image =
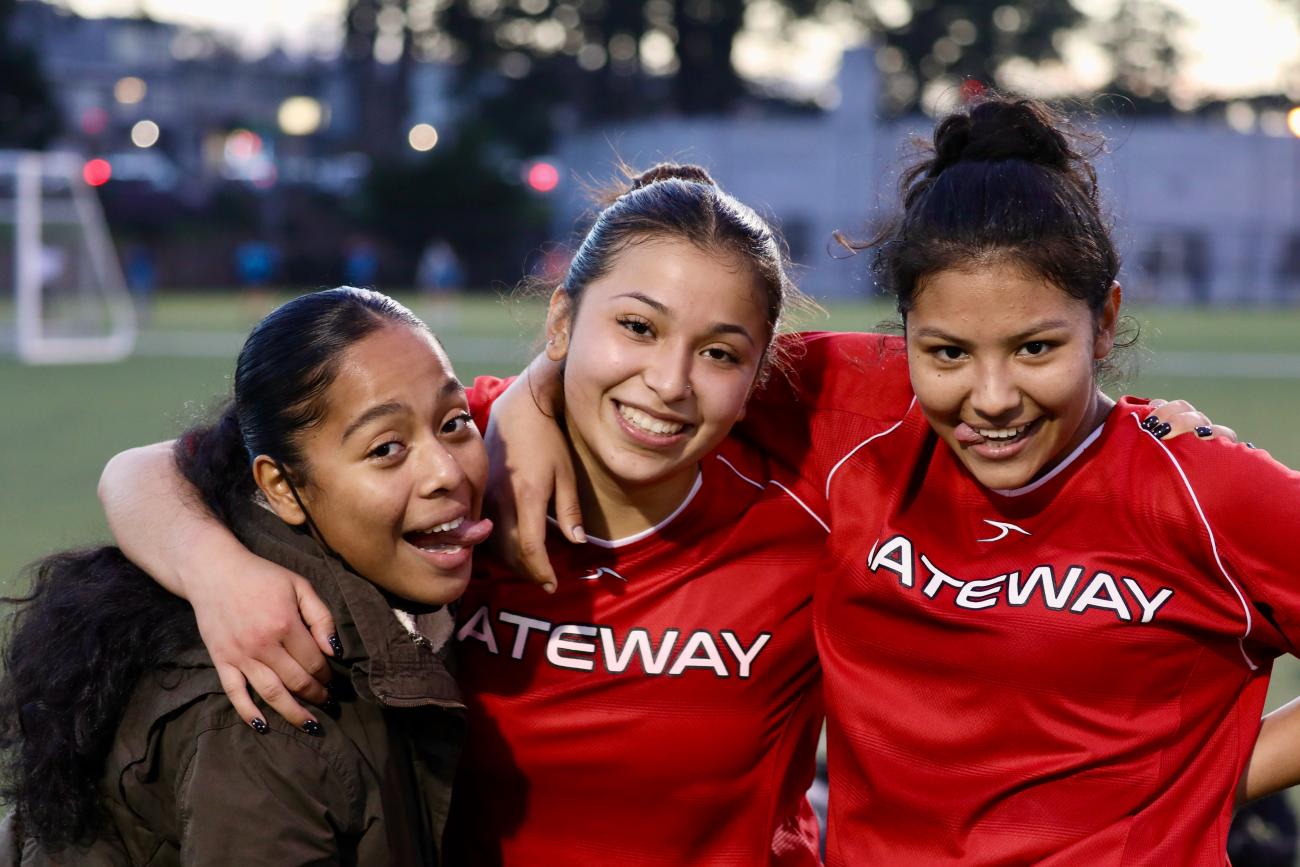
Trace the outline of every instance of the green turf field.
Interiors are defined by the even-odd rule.
[[[5,447],[0,454],[0,575],[8,588],[16,587],[21,566],[51,550],[106,538],[94,491],[101,467],[117,450],[171,436],[202,415],[225,392],[233,358],[248,328],[271,307],[271,299],[251,301],[228,295],[170,297],[160,303],[141,338],[139,354],[124,363],[100,366],[22,367],[9,358],[0,359],[0,429]],[[1187,399],[1293,467],[1300,467],[1300,310],[1201,311],[1157,308],[1138,312],[1144,333],[1141,373],[1122,389],[1132,393]],[[516,370],[535,348],[541,308],[482,297],[459,303],[454,321],[435,324],[463,379],[481,373],[506,373]],[[884,306],[860,304],[835,306],[828,318],[803,323],[810,328],[873,329],[890,313]],[[1290,667],[1277,683],[1277,695],[1300,693],[1300,669]]]

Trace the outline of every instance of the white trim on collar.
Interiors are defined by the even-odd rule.
[[[1102,423],[1064,459],[1044,476],[1022,487],[1011,489],[989,489],[996,493],[1009,498],[1031,493],[1046,484],[1062,472],[1084,452],[1100,435],[1105,427],[1105,418]]]
[[[702,472],[698,472],[695,480],[689,493],[674,511],[655,525],[629,536],[614,540],[607,540],[587,534],[587,542],[598,547],[607,548],[619,548],[640,541],[660,531],[681,514],[693,500],[702,486],[703,476]],[[548,516],[547,521],[558,528],[558,523],[553,517]]]

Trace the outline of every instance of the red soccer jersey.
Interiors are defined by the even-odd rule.
[[[801,373],[827,386],[813,396],[800,469],[828,489],[833,564],[818,583],[815,618],[827,694],[830,795],[828,865],[1223,865],[1234,788],[1255,741],[1272,659],[1300,637],[1300,593],[1289,554],[1300,534],[1300,475],[1243,446],[1183,438],[1165,443],[1140,428],[1143,402],[1125,399],[1102,427],[1052,473],[1016,492],[994,492],[980,486],[913,407],[891,424],[873,398],[854,411],[862,393],[851,382],[863,352],[836,348],[844,339],[819,335]],[[773,413],[760,402],[751,428],[776,451],[797,462],[798,450],[765,417]],[[835,427],[836,448],[821,448],[827,424]],[[844,447],[844,430],[859,440]]]
[[[450,864],[548,865],[570,860],[623,865],[817,865],[817,825],[806,800],[823,713],[811,618],[811,593],[827,537],[818,499],[794,477],[773,471],[759,453],[731,440],[703,461],[697,487],[679,510],[654,530],[614,543],[597,540],[575,547],[553,532],[548,544],[560,585],[553,596],[518,581],[485,556],[476,556],[474,580],[458,611],[458,673],[466,693],[469,734],[448,827]],[[481,398],[499,390],[481,380],[472,395],[481,420]]]

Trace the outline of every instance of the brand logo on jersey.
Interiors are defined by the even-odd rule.
[[[726,629],[715,633],[703,630],[692,631],[682,640],[682,630],[665,629],[657,642],[652,641],[649,631],[640,627],[629,629],[621,638],[611,627],[580,623],[555,624],[550,621],[506,610],[497,611],[495,617],[488,605],[482,605],[457,630],[457,640],[463,643],[478,641],[489,654],[500,655],[504,647],[511,659],[520,660],[527,654],[542,652],[547,663],[555,667],[589,672],[599,669],[612,674],[634,674],[680,676],[693,669],[712,671],[719,678],[750,678],[755,662],[770,640],[771,633],[763,632],[746,645],[735,632]]]
[[[982,539],[976,539],[980,542],[994,542],[999,541],[1005,538],[1013,531],[1028,536],[1032,535],[1029,532],[1014,524],[984,519],[985,523],[998,530],[997,534],[991,537]]]
[[[582,580],[593,581],[599,579],[603,573],[626,583],[628,580],[613,570],[606,567],[599,567],[596,571],[590,574],[586,575],[577,576],[577,580]]]
[[[1051,565],[1039,565],[986,578],[971,580],[956,577],[940,568],[924,553],[914,550],[913,542],[904,535],[897,535],[882,543],[876,543],[867,559],[867,567],[872,573],[889,572],[905,588],[919,588],[921,594],[932,600],[946,599],[958,608],[980,610],[1001,605],[1023,607],[1035,602],[1050,610],[1082,614],[1091,610],[1108,611],[1120,621],[1150,623],[1175,594],[1171,588],[1161,587],[1152,594],[1131,576],[1115,576],[1103,570],[1093,570],[1081,565],[1071,565],[1061,570]]]

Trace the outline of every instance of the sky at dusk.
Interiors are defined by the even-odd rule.
[[[1300,30],[1293,16],[1281,11],[1288,0],[1168,0],[1187,16],[1191,25],[1185,43],[1184,83],[1187,91],[1200,95],[1227,96],[1283,91],[1290,82],[1291,97],[1300,102]],[[338,43],[343,0],[64,0],[74,11],[87,16],[135,14],[142,11],[159,20],[211,28],[231,35],[251,53],[262,53],[278,43],[298,52],[332,49]],[[812,88],[834,76],[842,49],[862,40],[864,34],[847,27],[811,23],[792,28],[781,26],[778,15],[766,14],[761,1],[752,14],[751,32],[737,44],[737,64],[746,75],[790,79]],[[1078,40],[1070,51],[1072,77],[1087,86],[1104,74],[1103,60]],[[1117,0],[1074,0],[1080,9],[1102,15],[1112,9]]]

